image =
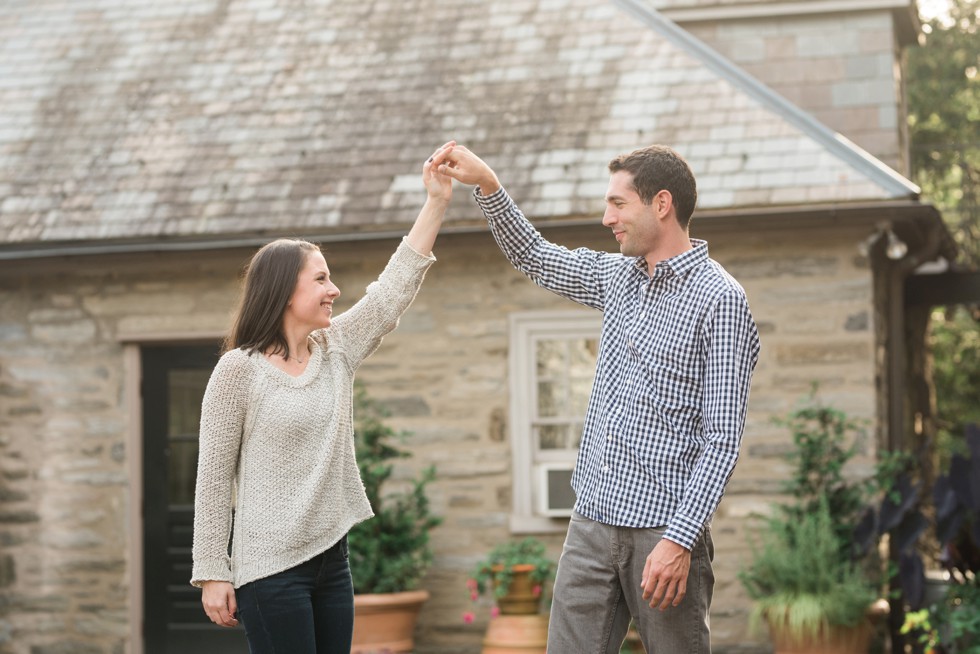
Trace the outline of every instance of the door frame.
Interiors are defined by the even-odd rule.
[[[127,621],[129,625],[126,654],[144,654],[144,583],[145,566],[143,552],[143,483],[143,403],[141,391],[142,375],[141,353],[142,347],[167,345],[172,346],[188,346],[203,345],[220,341],[226,336],[224,332],[207,331],[203,332],[185,332],[165,334],[121,334],[116,338],[123,348],[124,402],[126,414],[125,444],[129,485],[127,513],[128,521],[127,537],[128,609]]]

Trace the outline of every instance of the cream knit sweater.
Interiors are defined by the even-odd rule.
[[[411,304],[434,257],[418,254],[403,240],[377,281],[369,285],[365,296],[347,311],[334,318],[330,326],[310,335],[311,356],[304,372],[296,378],[271,365],[259,352],[250,356],[239,348],[222,355],[209,380],[202,407],[194,524],[192,586],[208,580],[224,580],[239,586],[298,565],[331,547],[357,523],[373,516],[355,461],[352,418],[354,373],[364,359],[378,348],[384,335],[396,328],[400,316]],[[234,529],[230,558],[227,553],[234,506]]]

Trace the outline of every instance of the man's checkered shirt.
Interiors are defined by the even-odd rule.
[[[692,239],[693,249],[659,263],[649,276],[645,259],[583,249],[570,250],[544,240],[503,189],[484,197],[477,188],[474,194],[502,251],[516,268],[540,286],[576,302],[604,312],[597,367],[572,483],[576,496],[575,510],[583,516],[606,524],[638,528],[666,527],[665,538],[692,549],[717,507],[738,458],[752,373],[760,351],[759,336],[742,287],[716,262],[710,259],[706,242]]]

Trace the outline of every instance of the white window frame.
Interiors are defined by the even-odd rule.
[[[552,458],[545,457],[535,460],[535,448],[531,428],[534,408],[537,402],[537,389],[534,383],[536,362],[535,342],[542,337],[577,337],[599,339],[602,315],[599,311],[579,310],[575,311],[539,311],[510,313],[509,353],[510,431],[511,437],[513,493],[510,527],[512,533],[564,533],[567,529],[568,517],[549,517],[540,513],[535,505],[535,496],[539,491],[540,469],[546,465],[553,465],[557,462]]]

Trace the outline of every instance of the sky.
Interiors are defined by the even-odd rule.
[[[920,13],[923,19],[928,20],[942,13],[948,6],[948,0],[918,0],[918,5]]]

